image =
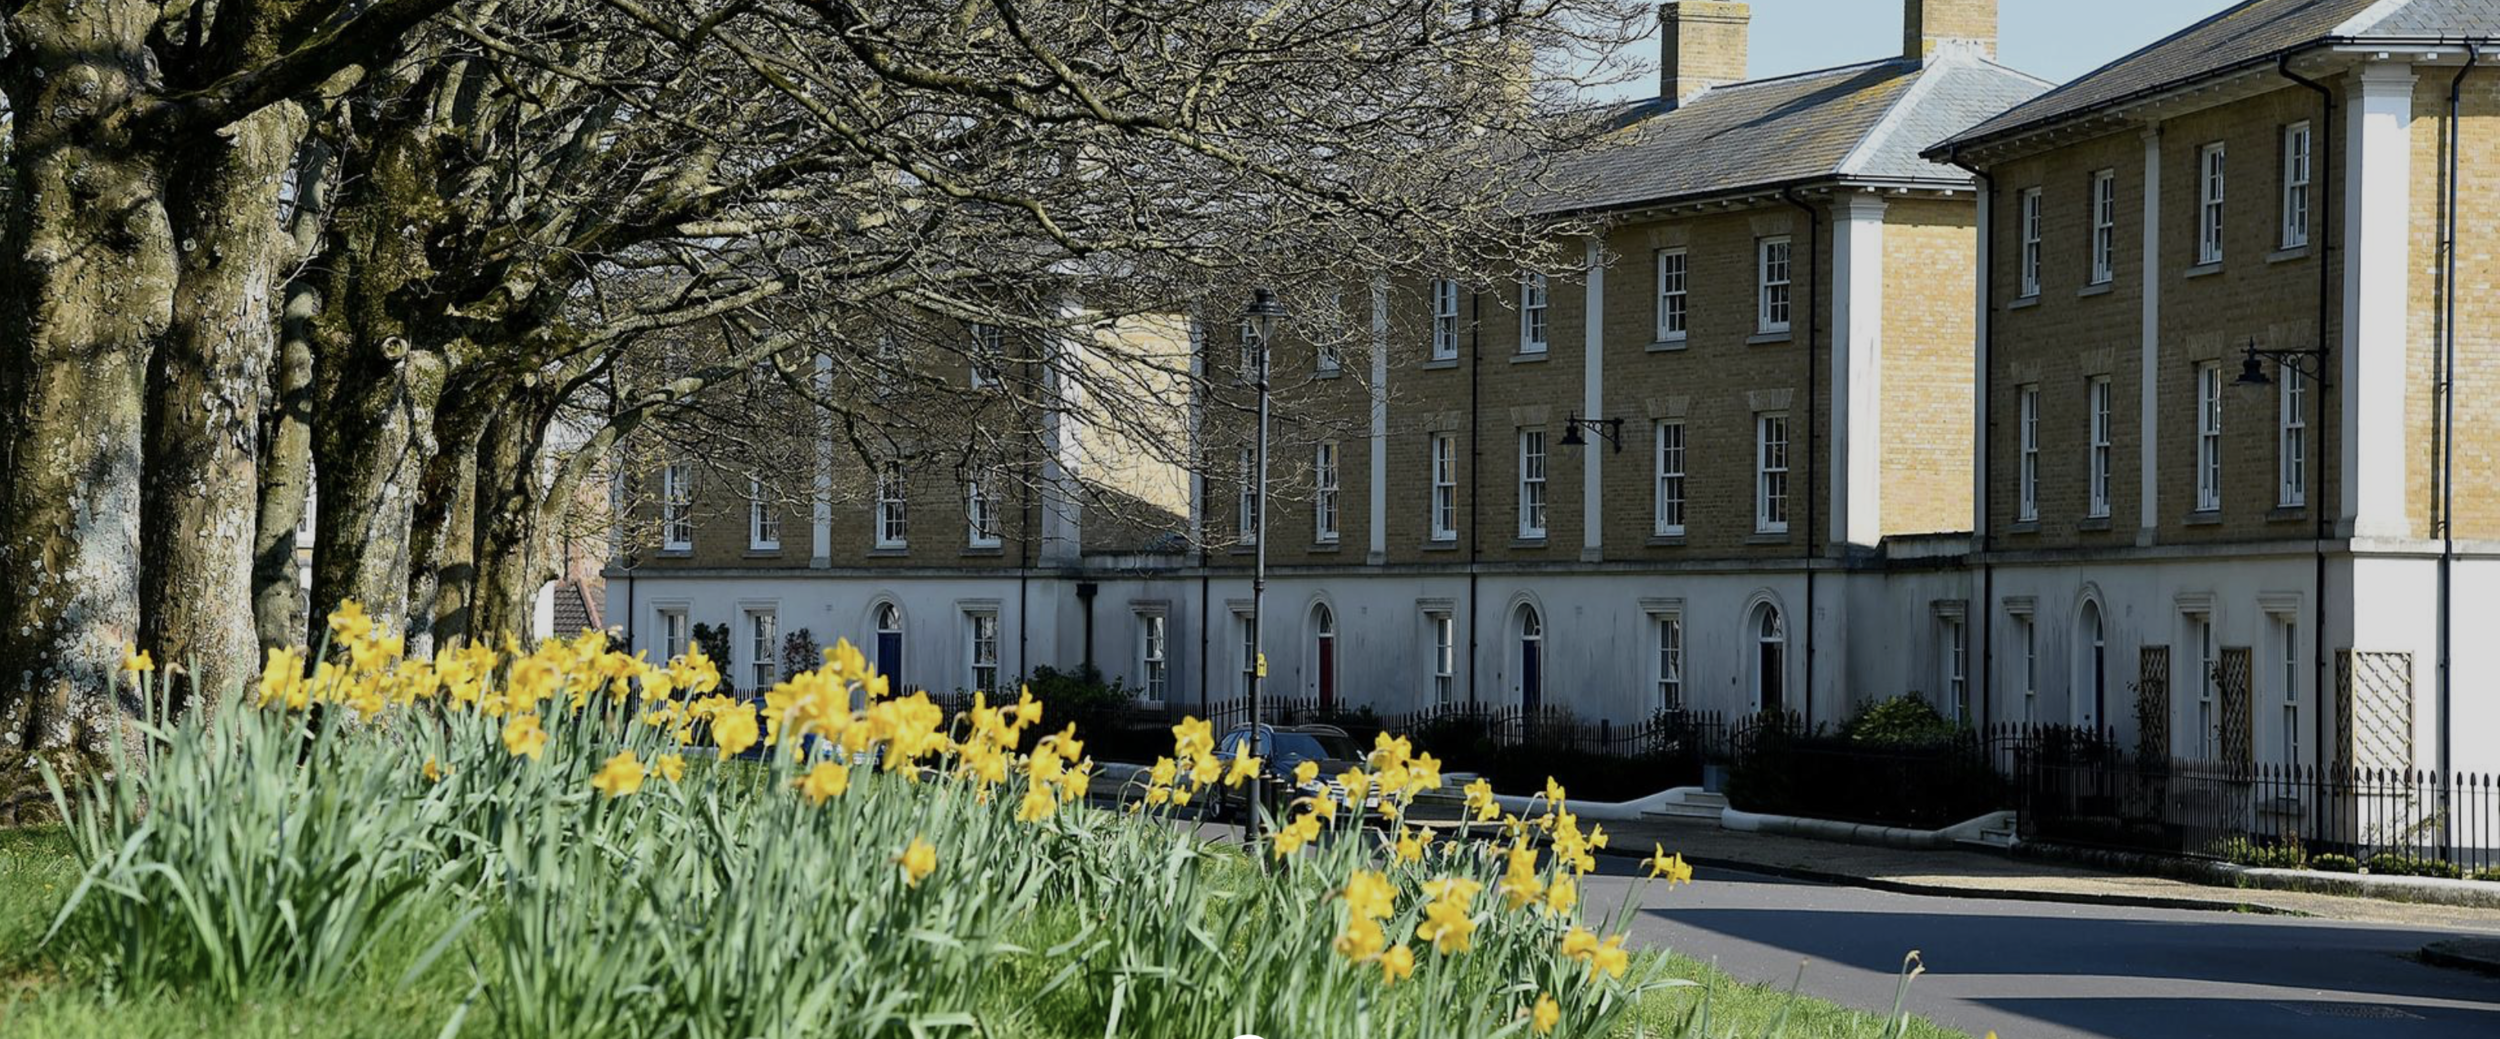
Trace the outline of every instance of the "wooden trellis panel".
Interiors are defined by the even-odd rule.
[[[2171,715],[2169,647],[2165,645],[2141,646],[2138,678],[2136,684],[2136,712],[2139,729],[2139,757],[2149,761],[2167,760],[2171,751]]]
[[[2219,749],[2222,760],[2239,765],[2253,764],[2252,671],[2253,652],[2249,647],[2223,648],[2220,663],[2220,686]]]

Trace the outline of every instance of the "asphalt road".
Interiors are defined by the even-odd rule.
[[[1904,895],[1705,869],[1691,887],[1649,886],[1632,928],[1637,942],[1712,961],[1740,979],[1788,984],[1803,962],[1805,993],[1875,1011],[1890,1009],[1904,953],[1919,949],[1928,971],[1911,985],[1908,1010],[1977,1036],[1994,1029],[2002,1039],[2191,1039],[2195,1037],[2482,1039],[2500,1036],[2500,979],[2431,967],[2406,958],[2426,942],[2461,932],[2428,932],[2303,918]],[[1621,904],[1629,881],[1603,876],[1589,881],[1583,902],[1593,909]],[[1600,872],[1620,876],[1634,871],[1629,860],[1609,857]]]

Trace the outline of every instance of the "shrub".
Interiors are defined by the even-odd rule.
[[[1792,722],[1767,723],[1738,742],[1736,763],[1729,773],[1727,795],[1732,804],[1746,811],[1915,828],[1941,828],[2006,807],[2011,799],[2006,778],[1996,770],[1976,737],[1963,731],[1936,742],[1917,744],[1871,744],[1802,727]]]
[[[2360,862],[2351,856],[2330,853],[2315,856],[2310,859],[2308,864],[2311,869],[2323,872],[2338,873],[2357,873],[2360,869]]]
[[[2500,867],[2489,867],[2474,872],[2469,878],[2476,881],[2500,883]]]
[[[811,630],[804,626],[785,634],[781,652],[781,675],[796,675],[815,670],[823,663],[820,645],[813,636]]]
[[[2454,862],[2396,853],[2380,853],[2369,858],[2364,864],[2366,871],[2374,875],[2424,877],[2462,879],[2462,868]]]
[[[732,650],[732,632],[730,624],[710,625],[696,623],[691,627],[690,636],[692,643],[721,670],[719,684],[716,691],[721,695],[737,698],[738,694],[737,686],[730,672],[729,665],[734,658]]]
[[[1880,745],[1929,745],[1949,740],[1961,731],[1961,727],[1942,716],[1924,700],[1912,697],[1897,697],[1861,705],[1858,713],[1841,726],[1840,736],[1857,742]]]
[[[2296,837],[2277,842],[2261,841],[2245,836],[2235,836],[2216,843],[2210,852],[2215,856],[2238,865],[2255,868],[2298,869],[2307,864],[2308,857]]]

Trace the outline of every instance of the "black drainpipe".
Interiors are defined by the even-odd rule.
[[[2452,754],[2451,672],[2453,567],[2455,552],[2453,497],[2455,423],[2457,220],[2459,163],[2458,149],[2461,144],[2461,90],[2463,82],[2479,63],[2480,46],[2468,43],[2466,62],[2452,81],[2448,94],[2446,202],[2443,218],[2443,359],[2441,367],[2441,521],[2442,545],[2438,571],[2438,661],[2437,710],[2440,738],[2437,767],[2444,779],[2440,791],[2443,819],[2454,780]],[[2442,826],[2445,834],[2454,835],[2453,824]]]
[[[1985,405],[1991,402],[1996,323],[1993,313],[1994,234],[1993,179],[1986,173],[1960,159],[1957,146],[1947,152],[1946,162],[1972,175],[1977,203],[1990,216],[1979,246],[1978,305],[1982,324],[1980,350],[1989,363],[1977,366],[1975,400]],[[1982,580],[1976,630],[1978,675],[1965,675],[1966,684],[1977,678],[1977,710],[1983,728],[1993,693],[1992,676],[1991,602],[1993,598],[1993,562],[1989,554],[1993,526],[1988,522],[1987,473],[1978,473],[1974,491],[1975,551],[1979,559]],[[1989,425],[1976,429],[1982,464],[1993,466],[1994,453],[1985,449],[1991,442],[1995,411],[1988,406]],[[1971,637],[1970,616],[1965,615],[1965,638]],[[2105,715],[2097,720],[2104,729],[2113,729]]]
[[[1478,448],[1478,411],[1480,398],[1481,332],[1481,290],[1470,290],[1469,398],[1470,402],[1468,423],[1470,459],[1468,465],[1468,585],[1466,610],[1469,636],[1469,656],[1467,685],[1468,701],[1471,707],[1478,702],[1476,678],[1481,662],[1480,655],[1478,605],[1478,569],[1480,546],[1478,515],[1480,452]]]
[[[1805,497],[1805,528],[1801,551],[1805,562],[1805,601],[1803,614],[1804,674],[1800,713],[1804,725],[1811,729],[1816,650],[1815,631],[1817,539],[1821,536],[1816,505],[1821,489],[1819,455],[1815,444],[1818,431],[1819,368],[1814,357],[1819,330],[1819,308],[1825,265],[1821,249],[1822,215],[1798,196],[1793,186],[1782,188],[1782,198],[1806,214],[1809,221],[1809,261],[1812,265],[1807,285],[1806,326],[1803,348],[1807,392],[1804,407],[1798,411],[1805,416],[1806,466],[1809,474]]]
[[[2324,593],[2327,576],[2326,549],[2332,538],[2331,515],[2325,496],[2326,447],[2325,396],[2320,395],[2314,441],[2316,458],[2312,462],[2316,500],[2310,504],[2315,518],[2312,631],[2314,664],[2313,761],[2318,768],[2328,765],[2327,728],[2329,674],[2326,629],[2328,614]],[[2330,237],[2338,222],[2327,220],[2328,208],[2335,200],[2334,175],[2337,166],[2332,153],[2313,146],[2313,167],[2319,171],[2321,194],[2313,210],[2314,243],[2318,251],[2319,286],[2315,319],[2321,388],[2325,385],[2330,355],[2328,326],[2333,302],[2337,297],[2328,261],[2334,252]],[[2291,52],[2278,55],[2278,72],[2284,77],[2321,95],[2323,140],[2332,149],[2337,104],[2330,88],[2290,70]],[[2313,807],[2322,826],[2325,807],[2322,802]],[[2327,161],[2319,162],[2315,156],[2325,154]]]
[[[1082,666],[1091,671],[1095,666],[1095,625],[1094,602],[1100,586],[1094,581],[1080,580],[1075,584],[1075,593],[1081,605],[1083,638],[1082,655]]]

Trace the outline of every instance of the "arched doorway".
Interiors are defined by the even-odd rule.
[[[2076,723],[2083,728],[2097,731],[2106,724],[2106,693],[2107,689],[2106,636],[2103,614],[2097,601],[2086,601],[2078,624],[2077,641]]]
[[[1541,617],[1533,604],[1523,602],[1518,609],[1519,655],[1519,686],[1522,708],[1528,711],[1536,711],[1541,705],[1543,627]]]
[[[1778,608],[1773,603],[1763,602],[1756,607],[1747,629],[1753,642],[1752,690],[1755,709],[1764,713],[1779,713],[1785,710],[1784,687],[1786,637],[1784,620]]]
[[[888,679],[890,688],[899,694],[906,689],[903,673],[904,654],[902,618],[898,606],[891,602],[883,602],[876,607],[875,664],[877,672]]]
[[[1314,605],[1311,628],[1314,644],[1311,658],[1314,662],[1313,691],[1321,710],[1325,711],[1334,709],[1336,693],[1336,634],[1333,611],[1325,602]]]

